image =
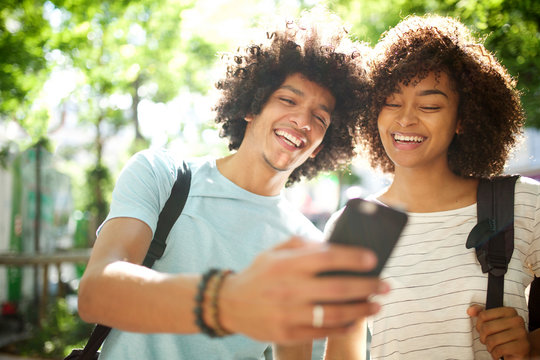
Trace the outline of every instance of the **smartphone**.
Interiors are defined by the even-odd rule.
[[[399,238],[401,233],[407,222],[407,214],[399,210],[359,198],[355,198],[348,201],[344,210],[337,220],[328,240],[331,243],[362,247],[371,249],[377,255],[378,261],[376,267],[372,270],[368,272],[357,272],[342,270],[334,270],[319,274],[323,276],[341,275],[370,276],[374,277],[379,276],[393,249]]]

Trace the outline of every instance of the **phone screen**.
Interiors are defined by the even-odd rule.
[[[360,273],[356,272],[336,270],[322,273],[323,276],[338,275],[373,276],[379,276],[395,245],[401,233],[407,222],[407,215],[403,212],[383,205],[357,198],[349,200],[344,210],[335,223],[335,226],[329,238],[329,242],[339,244],[364,247],[373,250],[377,256],[378,260],[376,267],[372,271]]]

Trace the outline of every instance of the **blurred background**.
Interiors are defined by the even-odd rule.
[[[258,26],[272,13],[295,17],[304,9],[323,4],[349,22],[352,38],[374,44],[382,33],[408,14],[436,13],[458,17],[475,31],[517,79],[527,115],[527,130],[506,171],[540,178],[540,133],[540,2],[535,0],[338,0],[330,1],[294,0],[0,0],[0,305],[0,352],[43,358],[63,358],[70,349],[84,343],[92,326],[81,322],[76,315],[77,286],[95,238],[95,230],[107,214],[113,184],[123,164],[136,151],[150,147],[165,147],[186,157],[227,154],[226,144],[218,135],[211,110],[215,97],[213,85],[220,75],[219,54],[247,41]],[[285,193],[318,227],[323,228],[327,218],[350,198],[377,191],[388,182],[385,177],[369,169],[361,158],[343,172],[323,174],[310,182],[296,185]]]

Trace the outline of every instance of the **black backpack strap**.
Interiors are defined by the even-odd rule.
[[[144,266],[151,268],[156,260],[162,257],[165,250],[166,244],[166,240],[171,229],[181,213],[184,207],[189,192],[191,180],[191,172],[187,164],[184,162],[178,170],[177,178],[172,188],[170,196],[166,202],[159,216],[154,236],[143,263]]]
[[[529,300],[528,304],[529,312],[529,331],[531,332],[535,330],[540,328],[540,277],[535,277],[530,285]]]
[[[177,178],[172,188],[170,195],[159,215],[155,233],[143,263],[147,267],[152,267],[155,261],[163,255],[166,245],[166,239],[172,227],[181,213],[187,200],[191,182],[191,171],[187,163],[183,162],[182,166],[178,169]],[[94,329],[84,349],[76,349],[63,360],[73,359],[82,360],[94,360],[98,358],[98,351],[111,329],[110,327],[98,324]]]
[[[469,235],[466,246],[470,248],[474,247],[483,272],[488,274],[488,285],[486,301],[486,309],[503,306],[504,286],[504,277],[514,249],[514,196],[515,182],[519,176],[505,176],[489,179],[480,179],[477,196],[477,212],[478,222]]]

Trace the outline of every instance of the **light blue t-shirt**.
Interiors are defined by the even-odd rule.
[[[188,161],[192,172],[191,188],[184,210],[170,232],[164,256],[155,262],[153,269],[168,273],[202,273],[212,267],[227,268],[239,271],[248,266],[257,254],[287,239],[293,234],[319,241],[323,238],[319,230],[281,195],[267,197],[254,194],[234,184],[219,172],[213,159],[199,159],[194,161]],[[263,359],[263,353],[269,344],[252,340],[240,334],[214,340],[202,334],[142,334],[126,332],[113,329],[104,343],[100,359],[180,359],[184,360],[241,359]],[[181,161],[164,150],[155,151],[145,150],[132,157],[122,171],[113,192],[110,212],[106,220],[117,217],[130,217],[139,219],[155,230],[159,213],[169,197]]]

